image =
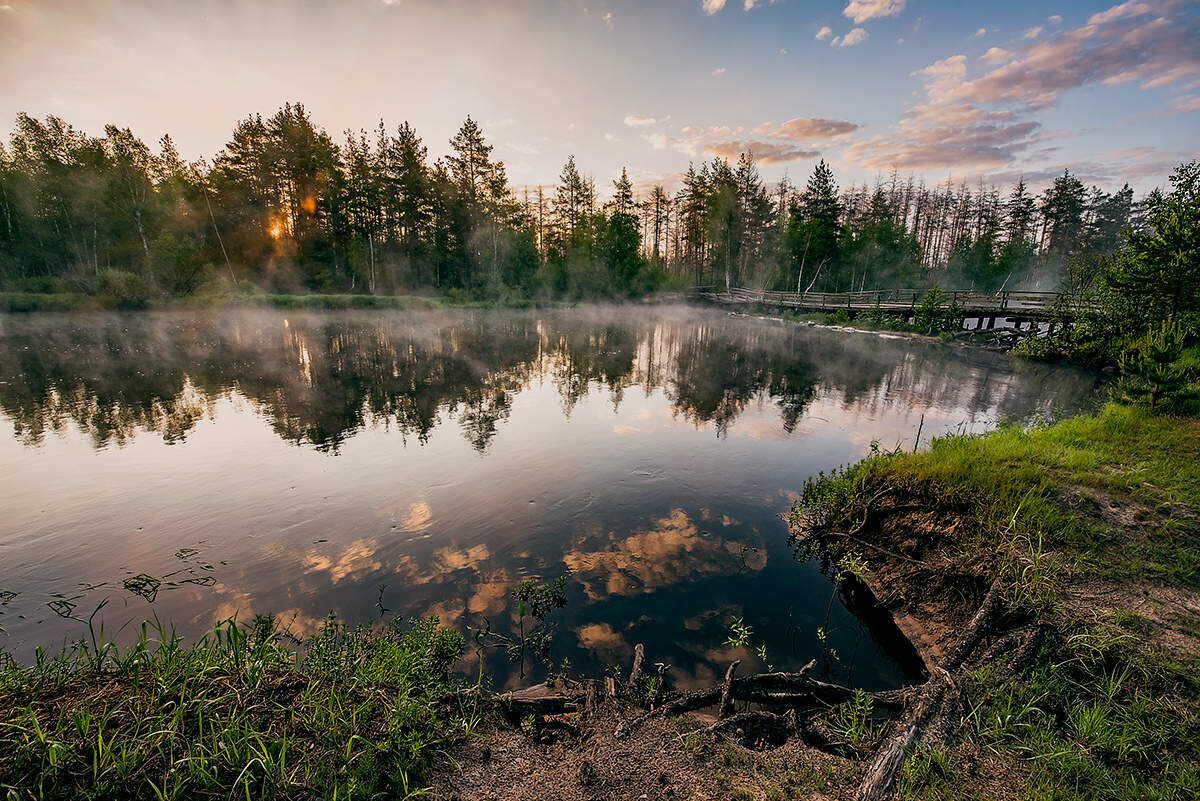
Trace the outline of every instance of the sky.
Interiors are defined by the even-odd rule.
[[[1174,164],[1200,157],[1200,0],[1132,0],[1123,3],[1046,0],[989,3],[952,0],[189,0],[0,0],[0,122],[20,113],[58,116],[91,134],[101,134],[106,122],[129,128],[150,143],[169,132],[184,157],[214,157],[238,120],[297,100],[339,142],[346,132],[411,121],[436,159],[468,113],[479,122],[515,186],[553,184],[569,154],[603,191],[625,166],[640,189],[659,181],[672,190],[690,163],[752,151],[765,178],[803,183],[819,158],[829,161],[842,187],[898,173],[935,183],[946,180],[1008,184],[1022,177],[1040,187],[1067,167],[1087,183],[1114,189],[1127,181],[1141,192],[1164,183]]]

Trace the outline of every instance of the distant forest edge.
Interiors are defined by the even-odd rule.
[[[412,125],[346,134],[342,145],[313,124],[302,104],[288,104],[267,119],[257,115],[240,121],[213,163],[184,161],[167,135],[154,151],[128,129],[106,126],[104,137],[90,137],[58,118],[20,115],[7,147],[0,143],[0,289],[12,292],[96,294],[118,305],[138,305],[156,297],[188,295],[219,286],[282,293],[439,293],[466,300],[623,296],[700,284],[825,291],[934,286],[980,290],[1031,288],[1087,293],[1105,278],[1130,236],[1146,229],[1165,196],[1157,189],[1136,203],[1129,185],[1111,195],[1065,172],[1038,198],[1022,181],[1009,190],[944,182],[933,187],[895,175],[840,192],[829,165],[819,161],[802,190],[784,181],[768,187],[751,154],[689,166],[674,197],[657,185],[638,198],[624,169],[606,202],[569,156],[555,188],[514,190],[479,125],[469,117],[449,143],[449,154],[433,162]],[[1176,172],[1194,183],[1194,163]]]

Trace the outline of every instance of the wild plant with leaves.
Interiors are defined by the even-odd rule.
[[[524,579],[511,590],[511,596],[516,602],[517,630],[514,635],[505,635],[492,629],[490,620],[484,617],[484,627],[476,632],[475,639],[479,647],[497,647],[505,649],[511,661],[520,664],[520,676],[525,677],[526,657],[531,655],[549,665],[549,654],[557,629],[556,623],[546,620],[552,611],[563,608],[567,604],[566,592],[566,576],[560,576],[549,583],[540,583],[534,579]],[[526,618],[532,618],[531,627],[527,630]]]

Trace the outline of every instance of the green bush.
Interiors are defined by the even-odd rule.
[[[1197,381],[1200,376],[1191,353],[1188,359],[1184,358],[1188,335],[1181,325],[1167,323],[1150,330],[1124,350],[1119,359],[1121,374],[1119,390],[1126,399],[1136,403],[1146,403],[1153,411],[1160,408],[1177,409],[1198,398]]]
[[[145,308],[151,296],[150,286],[143,276],[128,271],[114,270],[106,270],[100,273],[98,281],[98,295],[104,304],[117,308]]]
[[[916,329],[924,334],[931,335],[941,332],[952,332],[958,328],[964,314],[964,307],[955,301],[948,304],[949,297],[935,285],[928,291],[914,310],[914,321]]]

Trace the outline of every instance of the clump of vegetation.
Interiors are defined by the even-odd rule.
[[[1153,411],[1163,407],[1179,409],[1200,396],[1200,374],[1194,359],[1185,357],[1187,335],[1179,323],[1164,323],[1147,332],[1124,350],[1119,359],[1121,374],[1119,390],[1128,400],[1147,404]]]
[[[517,632],[512,636],[493,631],[490,620],[484,617],[484,626],[475,633],[475,640],[480,647],[500,647],[506,650],[510,660],[520,664],[520,677],[525,677],[526,657],[533,656],[549,666],[550,649],[557,631],[556,623],[546,620],[553,610],[563,608],[566,604],[566,576],[560,576],[551,582],[541,583],[534,579],[524,579],[512,589],[511,596],[516,602]],[[526,617],[532,618],[532,626],[527,630]]]
[[[922,298],[914,310],[914,327],[920,332],[929,335],[941,332],[951,332],[960,326],[964,311],[962,305],[955,301],[934,285]]]
[[[1030,797],[1194,799],[1200,791],[1200,715],[1195,700],[1200,694],[1194,666],[1189,667],[1167,659],[1145,639],[1102,625],[1080,625],[1057,632],[1029,673],[1007,676],[985,667],[970,674],[966,691],[971,701],[969,720],[982,746],[998,753],[1016,753],[1029,768],[1026,791]]]
[[[859,688],[852,699],[841,704],[834,710],[829,723],[829,728],[843,744],[856,754],[865,755],[875,746],[884,730],[884,726],[872,720],[873,701],[867,693]]]
[[[40,652],[33,667],[22,667],[6,655],[0,655],[0,786],[11,799],[375,798],[419,796],[423,777],[448,742],[471,732],[478,715],[449,674],[462,649],[461,635],[439,627],[436,617],[403,626],[398,620],[380,629],[348,628],[331,621],[297,648],[285,644],[271,617],[259,617],[249,626],[227,620],[189,646],[162,625],[144,625],[135,643],[123,649],[93,629],[90,637],[56,658]]]
[[[744,622],[743,618],[739,617],[730,623],[730,634],[726,640],[725,645],[732,650],[747,648],[753,651],[769,672],[774,671],[774,667],[768,658],[768,654],[765,643],[755,645],[753,641],[754,632],[752,627]]]

